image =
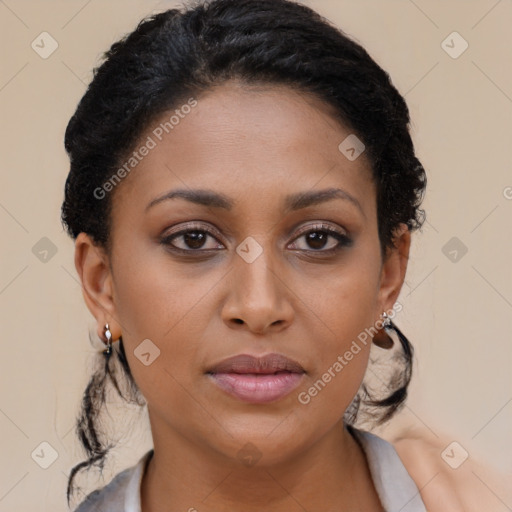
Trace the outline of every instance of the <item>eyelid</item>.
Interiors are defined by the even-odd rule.
[[[337,225],[335,227],[327,221],[317,221],[311,224],[301,227],[296,235],[290,243],[293,244],[302,236],[311,232],[320,231],[327,233],[329,237],[337,239],[338,244],[334,248],[323,250],[305,249],[299,250],[302,252],[310,252],[327,255],[336,252],[345,246],[352,245],[352,240],[348,230],[341,228]],[[174,231],[164,234],[161,238],[161,243],[170,246],[174,252],[183,253],[197,254],[220,250],[219,248],[213,249],[183,249],[175,246],[171,243],[171,239],[178,238],[190,231],[200,231],[205,233],[217,241],[220,245],[225,245],[221,240],[223,237],[216,228],[210,225],[207,227],[199,223],[199,221],[192,221],[182,225]]]
[[[200,221],[191,221],[179,227],[176,231],[172,231],[164,235],[165,239],[172,236],[181,234],[189,230],[199,230],[207,232],[209,234],[218,238],[223,238],[220,232],[214,227],[210,225],[207,227],[198,223]],[[317,221],[312,224],[300,228],[294,240],[304,234],[316,230],[324,230],[333,231],[348,238],[351,234],[346,229],[333,226],[333,225],[325,221]]]
[[[317,221],[312,225],[305,226],[301,228],[300,227],[297,237],[309,232],[317,230],[332,231],[344,236],[349,237],[349,232],[345,229],[336,227],[324,221]]]
[[[299,230],[298,234],[292,239],[291,244],[296,244],[301,237],[310,233],[317,232],[321,232],[326,233],[329,238],[336,239],[336,245],[328,249],[293,249],[305,254],[315,254],[316,259],[317,258],[332,256],[336,254],[343,249],[353,245],[353,239],[345,228],[334,227],[325,221],[318,221],[312,225],[305,226]]]
[[[164,238],[168,238],[172,236],[183,234],[184,232],[196,230],[205,232],[212,236],[219,238],[223,238],[220,232],[214,227],[210,225],[207,227],[199,223],[199,221],[192,221],[181,225],[174,231],[166,232],[163,236]]]

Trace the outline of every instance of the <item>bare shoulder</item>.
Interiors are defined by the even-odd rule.
[[[462,445],[450,439],[430,437],[409,431],[388,439],[393,445],[404,465],[419,489],[428,512],[504,512],[512,509],[512,475],[505,475],[498,472],[472,457]]]

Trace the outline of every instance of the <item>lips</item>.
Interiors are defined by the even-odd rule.
[[[226,373],[249,374],[274,374],[278,372],[301,373],[305,373],[304,368],[297,362],[280,354],[272,353],[261,357],[257,357],[246,354],[237,355],[224,360],[210,368],[206,373]]]
[[[256,357],[246,354],[238,355],[224,360],[210,368],[206,373],[215,385],[230,396],[242,401],[256,404],[260,404],[277,401],[287,395],[300,384],[306,372],[302,366],[297,362],[280,354],[271,353],[262,357]]]

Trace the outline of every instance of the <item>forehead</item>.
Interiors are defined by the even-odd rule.
[[[148,146],[144,156],[138,155],[138,159],[116,191],[114,203],[116,211],[130,203],[132,208],[143,208],[157,196],[177,186],[184,188],[216,189],[231,197],[248,199],[255,197],[280,200],[278,196],[317,188],[342,187],[355,196],[370,210],[375,199],[371,188],[371,167],[364,153],[354,160],[349,159],[340,149],[340,144],[354,134],[333,117],[331,107],[312,95],[281,85],[249,86],[232,81],[215,87],[166,113],[151,124],[141,136],[135,150]]]

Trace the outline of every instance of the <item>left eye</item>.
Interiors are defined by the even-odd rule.
[[[323,227],[316,227],[303,233],[295,239],[298,240],[304,237],[305,242],[310,246],[308,247],[300,247],[298,248],[307,251],[328,252],[335,251],[343,246],[347,246],[351,243],[350,239],[345,235],[332,229]],[[336,242],[327,247],[326,245],[329,238]]]

